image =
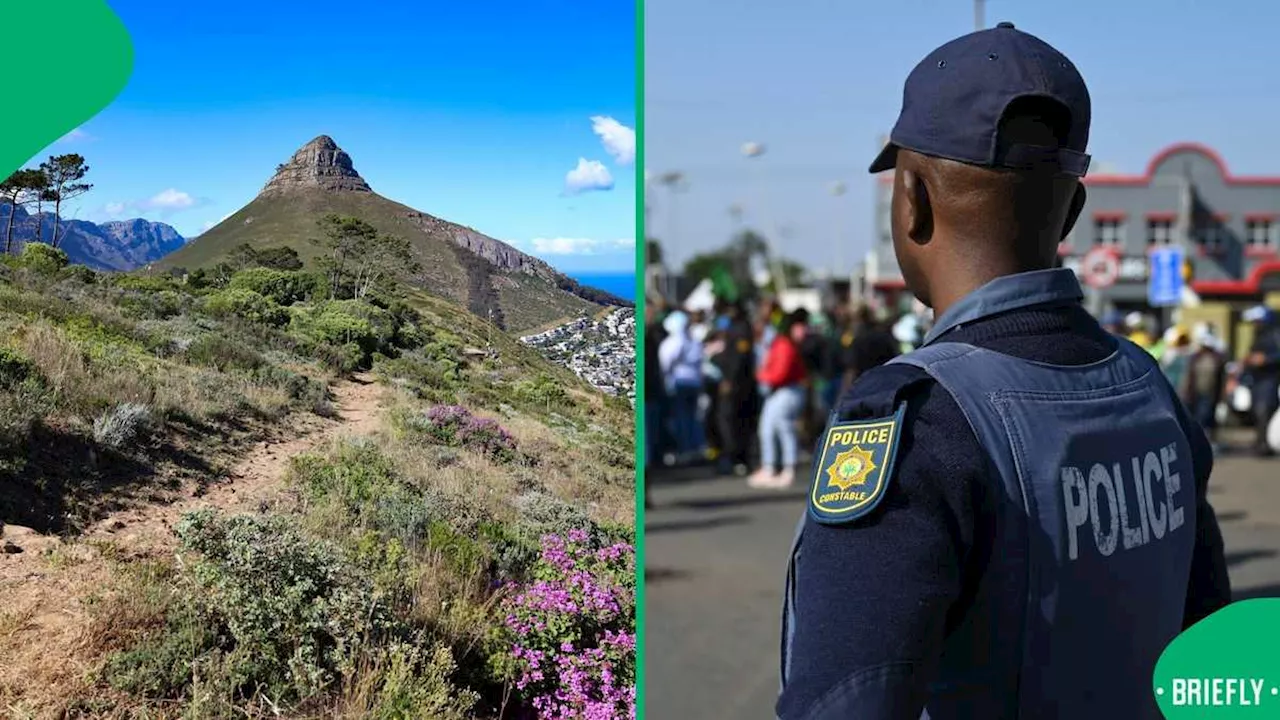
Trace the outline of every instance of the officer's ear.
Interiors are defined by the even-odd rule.
[[[927,187],[920,175],[909,169],[903,167],[900,171],[902,186],[902,196],[905,203],[905,213],[907,236],[913,241],[920,244],[926,243],[931,239],[933,227],[932,206]]]
[[[1065,240],[1066,236],[1071,232],[1073,228],[1084,208],[1087,198],[1087,192],[1085,187],[1082,182],[1077,181],[1066,218],[1064,224],[1061,239]]]

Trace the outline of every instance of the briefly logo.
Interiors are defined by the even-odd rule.
[[[864,516],[876,508],[884,497],[892,476],[892,468],[898,445],[904,406],[900,406],[892,416],[837,424],[828,427],[812,481],[809,497],[809,514],[818,522],[828,524],[844,524]]]
[[[865,485],[868,475],[877,468],[872,453],[858,446],[856,446],[837,455],[833,462],[833,466],[828,470],[828,484],[844,491],[856,485]]]

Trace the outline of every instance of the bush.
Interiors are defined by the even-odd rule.
[[[39,370],[35,364],[15,351],[4,347],[0,347],[0,388],[9,389],[15,388],[29,380],[42,378]]]
[[[425,415],[409,420],[408,424],[411,429],[418,431],[445,445],[461,447],[483,454],[501,462],[510,462],[517,458],[515,438],[492,419],[476,417],[464,407],[453,405],[432,407]]]
[[[227,289],[209,295],[205,300],[205,311],[217,317],[238,317],[249,321],[272,326],[281,326],[289,322],[289,313],[272,299],[251,290],[241,289]]]
[[[120,305],[136,317],[148,318],[164,320],[181,314],[183,307],[182,297],[176,292],[172,290],[163,290],[156,292],[149,292],[131,293],[120,300]]]
[[[69,260],[67,254],[61,250],[44,243],[29,242],[24,245],[20,258],[20,264],[27,269],[42,275],[53,275],[69,265]]]
[[[569,396],[560,383],[545,375],[541,375],[532,380],[524,380],[515,384],[514,390],[517,397],[526,402],[541,408],[560,408],[568,404]]]
[[[192,363],[214,368],[220,371],[233,370],[253,370],[263,366],[267,361],[253,349],[242,343],[238,343],[217,334],[205,334],[190,343],[185,352],[186,359]]]
[[[228,286],[229,290],[249,290],[271,299],[280,305],[287,306],[306,299],[316,292],[321,283],[315,275],[300,272],[278,270],[262,267],[256,267],[237,272],[232,278]]]
[[[224,627],[229,640],[225,659],[229,675],[237,680],[237,691],[246,697],[261,691],[277,701],[289,702],[310,697],[331,687],[338,678],[353,671],[355,659],[374,651],[378,643],[397,636],[402,629],[367,577],[362,576],[337,548],[305,538],[286,518],[247,516],[224,518],[206,510],[185,515],[176,528],[183,550],[199,554],[190,570],[200,593],[195,596],[205,615]]]
[[[256,380],[285,390],[291,399],[300,403],[317,414],[326,415],[331,413],[328,389],[324,384],[305,375],[272,365],[261,365],[254,370],[254,376]]]
[[[354,344],[363,352],[362,364],[367,364],[374,353],[382,351],[391,352],[395,329],[393,317],[386,311],[363,302],[352,300],[327,301],[303,308],[295,308],[290,321],[290,332],[315,344],[339,347]]]
[[[515,677],[516,687],[541,718],[635,717],[635,561],[633,548],[625,542],[603,547],[591,542],[586,532],[574,531],[564,537],[549,535],[543,539],[541,554],[533,569],[533,581],[502,602],[505,620],[502,632],[511,649],[504,668]]]
[[[135,403],[123,403],[106,411],[96,419],[93,425],[93,437],[99,445],[116,449],[122,449],[135,440],[149,428],[152,418],[151,412],[148,406]]]

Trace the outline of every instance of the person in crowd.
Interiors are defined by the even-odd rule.
[[[707,459],[717,463],[723,452],[724,444],[718,420],[721,398],[718,388],[723,379],[719,361],[725,350],[725,332],[718,322],[710,330],[705,341],[702,367],[703,385],[700,401],[706,407],[700,419],[702,435],[705,439]]]
[[[1244,313],[1242,319],[1255,325],[1255,337],[1244,363],[1252,381],[1251,392],[1256,434],[1255,439],[1255,453],[1268,458],[1277,452],[1267,442],[1268,426],[1280,403],[1280,312],[1265,306],[1258,306]]]
[[[1187,359],[1185,372],[1179,391],[1184,403],[1194,419],[1204,430],[1211,443],[1216,447],[1217,409],[1222,400],[1226,381],[1226,358],[1220,348],[1220,342],[1209,323],[1198,323],[1192,332],[1192,350]]]
[[[1162,338],[1162,349],[1156,356],[1163,372],[1173,388],[1181,388],[1186,371],[1188,359],[1193,351],[1190,333],[1182,325],[1174,325],[1169,328]]]
[[[711,331],[708,315],[702,310],[693,310],[689,312],[690,322],[689,334],[695,341],[705,344]]]
[[[1112,310],[1104,314],[1100,321],[1102,328],[1107,332],[1113,335],[1120,336],[1125,336],[1124,321],[1124,317],[1120,312]]]
[[[787,488],[793,483],[799,454],[796,424],[803,410],[807,373],[800,349],[807,331],[807,313],[800,309],[784,319],[756,376],[765,395],[758,431],[761,454],[761,467],[748,481],[752,488]]]
[[[891,360],[901,354],[901,343],[868,306],[862,306],[856,312],[857,329],[850,342],[843,365],[845,369],[842,385],[841,394],[849,388],[862,374]]]
[[[667,419],[669,411],[665,379],[659,355],[659,348],[666,335],[662,322],[662,304],[660,299],[653,298],[645,305],[645,375],[644,379],[646,468],[651,466],[654,458],[664,458],[671,446],[667,436]]]
[[[720,473],[744,476],[748,470],[751,447],[750,439],[754,434],[758,412],[758,395],[755,377],[756,364],[752,330],[746,310],[741,302],[721,302],[720,312],[724,322],[724,348],[715,360],[721,374],[717,389],[716,415],[722,447],[719,463]]]
[[[690,335],[689,316],[680,310],[669,315],[663,325],[668,334],[659,347],[659,359],[664,377],[670,410],[669,414],[675,446],[674,451],[677,462],[690,460],[693,456],[701,454],[700,429],[697,422],[699,401],[703,384],[702,374],[703,346]]]
[[[1127,315],[1124,322],[1126,335],[1129,340],[1140,347],[1149,352],[1155,341],[1147,329],[1148,321],[1141,313],[1135,311]]]
[[[826,316],[820,313],[810,316],[805,310],[804,323],[808,329],[800,345],[800,351],[806,370],[807,381],[806,388],[806,396],[800,424],[800,442],[807,447],[815,441],[825,422],[825,414],[829,410],[823,397],[833,372],[829,361],[828,342],[829,325]]]

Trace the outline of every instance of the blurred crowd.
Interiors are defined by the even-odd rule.
[[[802,308],[787,312],[772,298],[750,303],[717,300],[711,312],[668,307],[658,300],[646,303],[645,381],[646,467],[713,463],[719,473],[743,476],[754,489],[790,487],[840,395],[859,375],[921,345],[931,324],[931,313],[920,304],[898,315],[864,305],[841,304],[813,314]],[[1232,416],[1256,428],[1255,448],[1260,455],[1274,455],[1279,438],[1267,436],[1280,430],[1280,422],[1274,422],[1280,402],[1280,315],[1260,306],[1245,313],[1244,319],[1257,325],[1255,341],[1242,362],[1232,362],[1220,330],[1209,323],[1174,325],[1157,334],[1155,319],[1136,313],[1102,317],[1104,327],[1146,349],[1156,360],[1193,416],[1214,440],[1217,428]]]
[[[837,305],[817,314],[801,308],[787,312],[772,298],[753,303],[718,301],[710,312],[669,309],[653,301],[646,304],[646,464],[668,466],[712,462],[721,473],[744,476],[752,488],[786,488],[795,482],[797,469],[820,432],[839,395],[862,373],[920,345],[929,327],[928,313],[921,307],[894,317],[868,306]]]

